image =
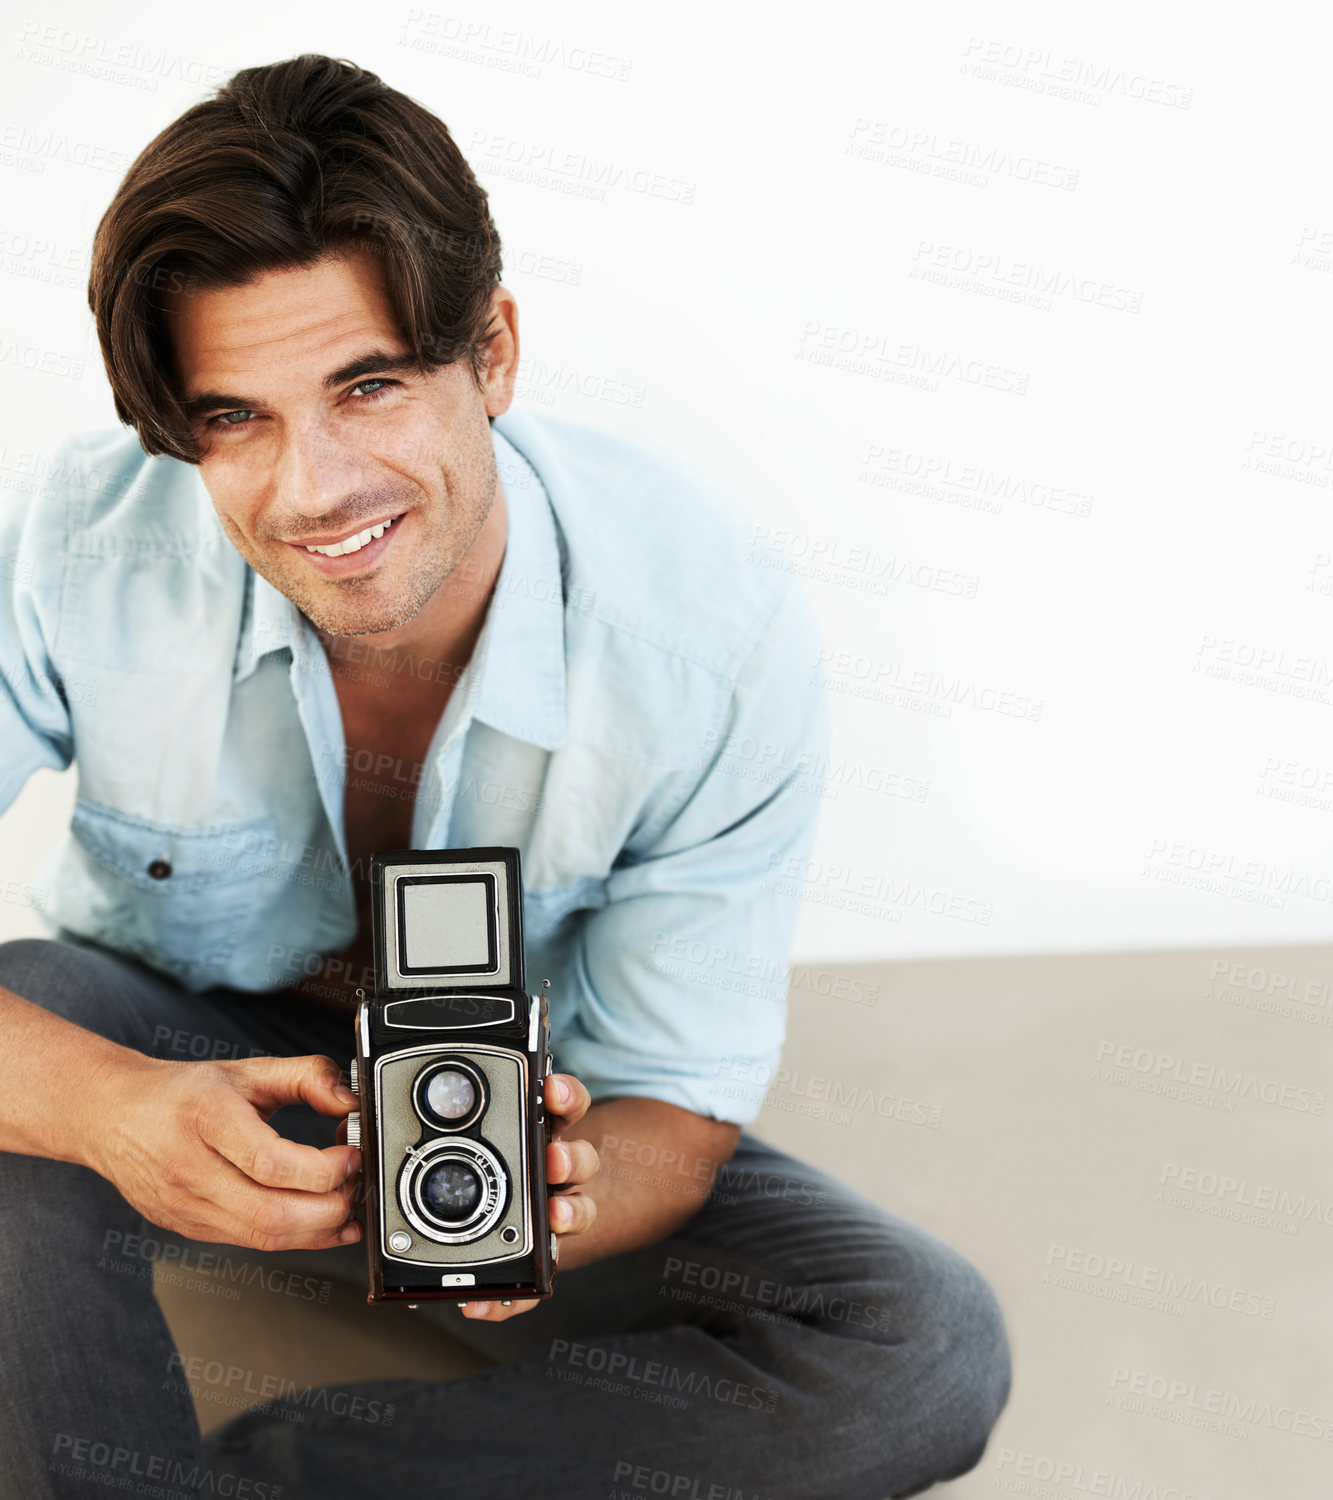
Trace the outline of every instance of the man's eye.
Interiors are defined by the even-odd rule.
[[[379,396],[389,387],[398,383],[382,377],[372,377],[357,383],[351,389],[351,393],[368,399]],[[365,389],[370,386],[374,389]]]
[[[235,426],[242,425],[252,417],[253,413],[248,410],[240,410],[221,414],[212,420],[228,425]]]

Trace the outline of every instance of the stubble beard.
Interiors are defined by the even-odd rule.
[[[489,441],[457,472],[455,485],[446,482],[436,503],[445,532],[438,540],[431,531],[410,540],[411,565],[389,599],[375,598],[381,572],[392,560],[392,553],[371,574],[342,580],[304,577],[299,559],[284,579],[248,561],[277,589],[291,600],[319,631],[329,637],[374,635],[397,630],[411,621],[439,591],[466,556],[491,511],[498,487],[498,471]],[[449,498],[464,502],[463,514],[449,514]],[[422,518],[425,507],[407,508],[403,514]],[[395,538],[391,548],[402,544]]]

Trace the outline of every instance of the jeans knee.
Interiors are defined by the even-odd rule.
[[[933,1285],[921,1298],[923,1320],[919,1328],[920,1349],[929,1369],[928,1384],[946,1399],[934,1401],[937,1450],[944,1464],[936,1478],[936,1483],[967,1473],[979,1463],[993,1429],[1007,1401],[1012,1383],[1011,1353],[1005,1319],[995,1292],[981,1272],[951,1247],[943,1257],[937,1257]]]
[[[872,1340],[882,1361],[885,1403],[878,1416],[884,1438],[879,1494],[906,1497],[971,1471],[981,1461],[992,1431],[1009,1397],[1012,1364],[1006,1327],[997,1296],[983,1274],[957,1250],[926,1230],[899,1221],[862,1264],[867,1296],[883,1308],[882,1336]]]

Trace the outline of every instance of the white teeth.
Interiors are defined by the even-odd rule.
[[[380,537],[394,523],[395,517],[337,543],[326,546],[307,546],[306,551],[332,557],[349,554],[361,549],[371,541]]]

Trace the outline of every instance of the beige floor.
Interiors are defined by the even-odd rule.
[[[796,970],[788,1043],[757,1131],[957,1245],[993,1280],[1010,1320],[1017,1372],[1013,1397],[979,1469],[931,1493],[963,1500],[999,1492],[1068,1500],[1107,1495],[1143,1500],[1313,1500],[1333,1493],[1333,1134],[1325,1094],[1333,1074],[1333,948],[924,962]],[[475,1357],[411,1315],[366,1307],[360,1287],[337,1285],[322,1305],[303,1290],[220,1300],[215,1286],[189,1281],[159,1289],[181,1349],[249,1369],[279,1370],[302,1385],[394,1375],[446,1378],[476,1367]],[[206,1427],[232,1416],[234,1407],[197,1400]]]

